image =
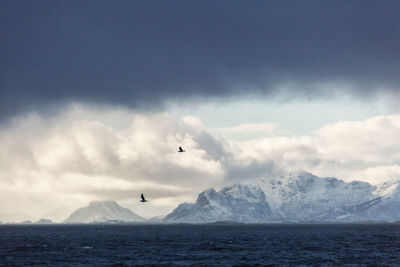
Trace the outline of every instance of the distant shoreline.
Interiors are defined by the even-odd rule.
[[[394,222],[375,222],[371,221],[349,222],[259,222],[261,223],[253,222],[226,222],[220,221],[222,222],[198,223],[182,223],[160,222],[136,222],[114,223],[99,222],[97,223],[50,223],[46,224],[36,223],[4,223],[0,224],[0,227],[5,226],[150,226],[154,225],[161,226],[267,226],[300,225],[364,225],[400,225],[400,221]]]

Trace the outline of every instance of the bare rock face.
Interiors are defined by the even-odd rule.
[[[139,216],[130,210],[126,208],[121,207],[117,202],[113,201],[91,201],[88,206],[80,208],[71,214],[63,223],[88,223],[111,222],[140,222],[145,220],[144,218]]]

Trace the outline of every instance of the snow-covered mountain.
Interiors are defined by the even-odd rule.
[[[320,178],[308,173],[299,173],[285,176],[265,178],[254,184],[244,184],[227,187],[218,192],[213,189],[201,192],[195,204],[185,203],[181,204],[171,213],[164,218],[169,222],[187,222],[238,221],[252,222],[297,221],[341,221],[345,222],[366,221],[400,221],[400,186],[399,182],[383,184],[379,186],[374,186],[364,182],[355,181],[347,183],[335,178]]]
[[[267,178],[262,179],[259,184],[267,196],[267,200],[270,204],[276,218],[283,220],[296,221],[321,220],[333,220],[337,218],[331,216],[333,210],[343,207],[350,207],[358,205],[374,199],[373,192],[377,189],[368,183],[355,181],[349,183],[333,178],[320,178],[308,173],[300,173],[298,174],[290,174],[286,176]]]
[[[200,222],[227,221],[252,222],[255,221],[265,221],[271,219],[271,210],[267,201],[264,193],[258,185],[239,185],[241,184],[227,187],[218,192],[213,189],[210,189],[199,194],[196,203],[184,203],[180,205],[170,214],[166,216],[164,220],[172,222],[175,221],[195,223]]]
[[[107,222],[113,221],[134,222],[138,222],[146,220],[139,216],[130,210],[126,208],[119,206],[117,202],[113,201],[91,201],[88,206],[80,208],[71,214],[63,223],[84,223]]]

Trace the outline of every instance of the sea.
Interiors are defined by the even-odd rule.
[[[400,265],[400,224],[225,224],[203,224],[199,225],[181,224],[103,225],[0,225],[0,266],[164,266],[178,265],[209,266],[263,266],[268,265],[291,266],[339,266],[392,266]]]

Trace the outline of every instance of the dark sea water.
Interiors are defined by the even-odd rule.
[[[40,266],[66,266],[81,265],[104,266],[158,265],[214,265],[218,266],[247,265],[385,265],[400,265],[400,224],[356,224],[324,225],[281,224],[279,225],[49,225],[45,226],[35,225],[0,225],[0,266]]]

